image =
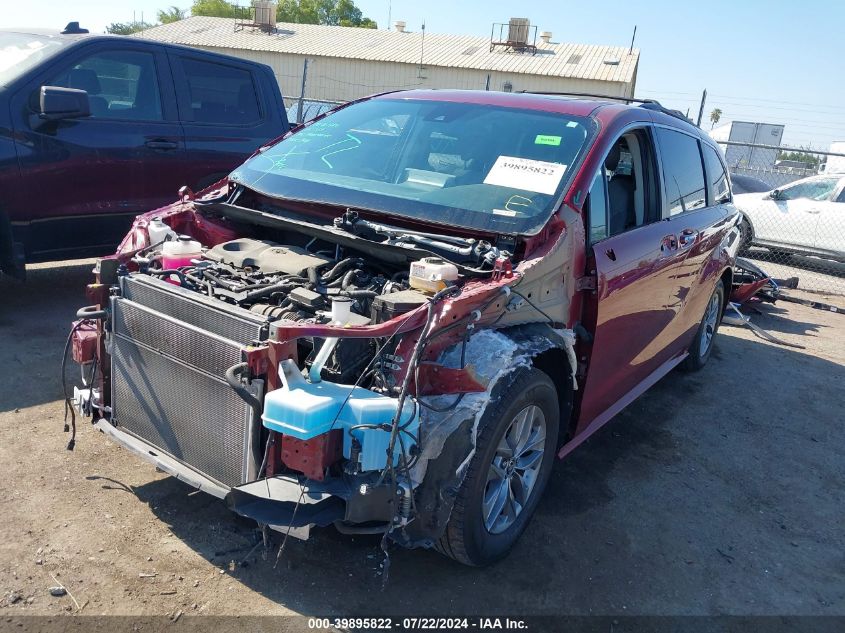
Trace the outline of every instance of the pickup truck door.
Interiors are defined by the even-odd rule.
[[[179,112],[192,165],[184,183],[197,191],[227,175],[262,144],[285,133],[289,128],[273,75],[256,65],[183,51],[168,51],[175,79]]]
[[[134,216],[175,200],[180,182],[178,167],[184,153],[183,133],[176,119],[175,99],[166,56],[149,45],[123,40],[80,47],[72,56],[59,58],[12,97],[17,150],[21,176],[21,191],[31,192],[12,218],[17,238],[26,243],[28,261],[58,259],[66,255],[105,254],[112,251],[126,232]],[[44,84],[82,89],[87,91],[92,116],[82,119],[48,122],[37,118],[40,89]]]

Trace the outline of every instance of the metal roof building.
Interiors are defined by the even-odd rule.
[[[304,60],[308,59],[306,98],[345,101],[378,92],[407,88],[440,88],[557,91],[587,92],[619,96],[633,96],[640,50],[620,47],[548,42],[549,36],[544,33],[534,54],[491,47],[491,39],[485,37],[303,24],[278,23],[270,33],[252,29],[238,29],[236,19],[194,16],[180,21],[151,28],[139,34],[142,38],[206,49],[264,63],[273,68],[285,97],[300,97]]]

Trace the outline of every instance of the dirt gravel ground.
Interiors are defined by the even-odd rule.
[[[786,303],[763,308],[753,321],[774,334],[807,349],[783,347],[760,340],[747,328],[723,327],[711,363],[699,374],[672,373],[562,463],[558,463],[540,509],[511,556],[490,569],[463,568],[431,551],[392,550],[389,582],[383,592],[378,539],[342,536],[330,529],[316,531],[308,542],[289,541],[280,559],[277,545],[264,551],[252,524],[234,517],[220,502],[154,470],[82,423],[75,452],[65,451],[59,369],[62,345],[89,276],[90,260],[33,267],[26,285],[0,278],[0,553],[0,619],[29,614],[275,614],[716,614],[845,614],[845,419],[845,317]],[[51,597],[49,588],[61,582],[73,596]]]

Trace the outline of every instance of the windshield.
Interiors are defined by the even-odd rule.
[[[492,232],[530,234],[539,231],[551,215],[592,135],[594,125],[589,118],[477,104],[382,98],[354,104],[309,125],[249,160],[229,178],[265,195],[373,210],[432,222]]]
[[[58,52],[64,43],[56,38],[31,34],[7,32],[0,32],[0,85],[6,85],[42,61]]]

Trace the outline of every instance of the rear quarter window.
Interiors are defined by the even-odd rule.
[[[693,137],[683,133],[663,128],[657,128],[657,134],[660,150],[664,185],[665,203],[670,216],[705,207],[707,203],[704,171],[698,141]]]
[[[730,198],[730,190],[728,177],[723,164],[718,155],[715,149],[706,144],[702,145],[704,154],[708,183],[709,193],[711,204],[716,204],[722,202]]]
[[[188,93],[188,118],[199,123],[222,124],[248,124],[257,122],[261,119],[261,115],[257,93],[251,72],[245,69],[188,58],[180,58]]]

